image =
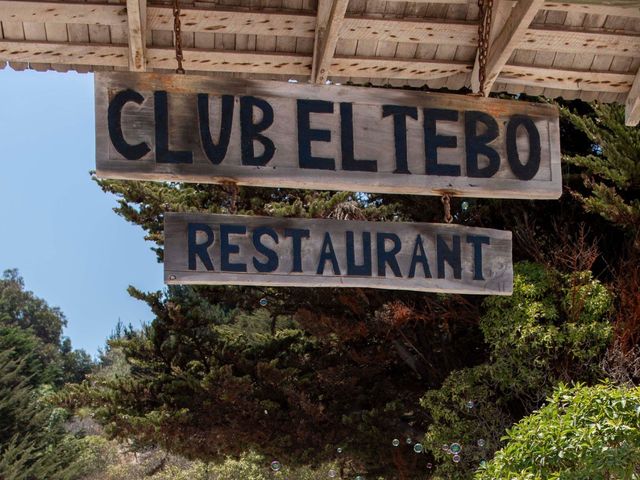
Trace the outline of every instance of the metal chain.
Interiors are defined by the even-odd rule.
[[[448,194],[444,194],[441,199],[442,204],[443,202],[444,210],[444,221],[447,223],[451,223],[453,219],[452,215],[451,214],[450,199],[450,195]]]
[[[478,0],[479,12],[478,39],[478,59],[479,69],[478,73],[479,77],[479,92],[481,96],[485,96],[486,66],[489,44],[489,40],[491,28],[491,21],[493,4],[493,0]]]
[[[181,74],[185,73],[182,63],[183,63],[182,38],[181,37],[181,26],[180,15],[181,13],[179,4],[179,0],[173,0],[174,33],[175,39],[175,48],[176,58],[177,64],[176,73]]]

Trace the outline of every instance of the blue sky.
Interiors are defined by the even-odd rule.
[[[0,239],[0,270],[19,268],[27,287],[52,305],[60,307],[67,317],[68,326],[64,333],[71,338],[74,346],[95,354],[119,319],[137,326],[153,317],[145,304],[130,297],[126,291],[128,284],[144,290],[162,289],[162,266],[158,264],[142,229],[128,223],[111,210],[116,204],[115,197],[102,192],[89,175],[95,164],[93,75],[87,74],[24,71],[16,72],[7,67],[0,74],[0,223],[3,229]]]

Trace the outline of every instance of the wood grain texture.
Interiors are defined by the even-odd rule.
[[[625,124],[628,126],[637,126],[640,122],[640,68],[635,77],[631,88],[627,96],[625,103]]]
[[[561,193],[561,183],[557,109],[551,105],[397,90],[293,84],[266,81],[230,80],[196,76],[124,73],[95,75],[97,175],[108,178],[156,180],[175,180],[211,183],[236,183],[242,185],[433,195],[451,194],[481,197],[526,198],[557,198]],[[253,166],[242,160],[239,97],[256,97],[266,101],[273,108],[273,121],[263,134],[273,142],[275,154],[264,166]],[[472,177],[467,174],[464,118],[468,111],[485,112],[495,119],[497,137],[489,144],[500,160],[492,177],[484,178]],[[530,118],[540,135],[540,165],[530,180],[520,180],[507,161],[507,124],[519,114]],[[196,93],[209,93],[209,129],[213,142],[219,142],[221,95],[234,95],[228,147],[216,166],[205,156],[196,100]],[[139,92],[145,99],[139,106],[132,102],[123,108],[121,127],[125,139],[129,144],[145,143],[150,150],[138,160],[127,160],[115,149],[107,127],[107,108],[116,93],[129,89]],[[438,121],[436,135],[456,137],[456,147],[437,149],[437,163],[457,167],[459,175],[432,171],[426,175],[424,109],[448,109],[459,117],[458,121]],[[171,148],[191,151],[192,163],[157,163],[154,112],[154,94],[157,90],[168,92],[168,126]],[[331,166],[302,166],[298,104],[298,100],[327,102],[334,113],[309,113],[309,125],[303,128],[325,131],[326,139],[308,140],[311,155],[330,159]],[[406,118],[406,173],[400,173],[394,117],[381,115],[383,105],[414,108],[417,118]],[[529,157],[529,138],[524,127],[515,130],[517,148],[524,164]],[[368,159],[375,163],[375,171],[365,171],[358,162]],[[352,121],[343,120],[342,104],[350,105]],[[265,148],[257,141],[253,143],[258,156]],[[478,165],[482,169],[488,161],[479,154]],[[352,132],[342,129],[350,123]]]
[[[634,74],[622,74],[603,71],[590,71],[567,69],[541,68],[522,65],[505,65],[500,74],[499,81],[506,83],[518,85],[537,85],[552,88],[598,92],[616,92],[623,93],[629,91],[634,80]]]
[[[488,96],[491,90],[493,84],[500,74],[500,72],[522,40],[523,37],[531,22],[544,3],[543,0],[520,0],[513,8],[510,15],[506,20],[501,30],[489,47],[486,65],[485,96]]]
[[[132,71],[146,71],[146,58],[145,54],[146,46],[146,35],[147,31],[146,24],[146,0],[127,0],[128,35],[129,53],[129,69]]]
[[[329,68],[335,53],[338,38],[349,0],[319,0],[317,25],[319,26],[314,46],[312,76],[313,83],[325,83],[329,74]]]
[[[304,219],[227,215],[167,213],[165,219],[164,276],[167,284],[219,284],[321,287],[357,287],[471,294],[509,295],[512,291],[513,281],[511,232],[446,224],[347,221],[319,219]],[[295,253],[292,234],[286,235],[285,229],[307,230],[308,236],[299,239],[299,254]],[[256,242],[274,252],[267,268],[268,253],[257,251]],[[450,263],[443,260],[448,248],[460,256]],[[347,258],[347,249],[354,253],[354,260],[350,269]],[[398,250],[387,262],[383,253]],[[415,261],[422,253],[419,244],[424,248],[424,261]],[[227,233],[235,227],[246,233]],[[263,229],[255,240],[254,233],[259,228]],[[482,236],[484,244],[474,245]],[[333,249],[335,264],[329,251]],[[193,233],[189,239],[189,224]],[[221,246],[225,241],[231,248]],[[411,267],[413,262],[415,267],[412,276]],[[353,235],[349,242],[347,232]],[[331,244],[329,249],[327,235]]]

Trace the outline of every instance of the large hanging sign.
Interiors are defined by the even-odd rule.
[[[169,180],[276,187],[341,190],[388,193],[440,195],[444,193],[477,197],[522,198],[559,198],[561,185],[558,111],[553,105],[403,90],[308,85],[263,81],[149,73],[99,72],[95,74],[97,175],[104,178],[142,180]]]
[[[507,295],[511,293],[513,280],[511,232],[446,224],[349,221],[318,219],[304,219],[227,215],[167,213],[165,217],[165,282],[179,284],[223,284],[319,287],[360,287],[456,293]]]

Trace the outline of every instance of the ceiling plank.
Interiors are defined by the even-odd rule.
[[[312,83],[325,83],[329,74],[329,70],[335,51],[339,35],[346,11],[349,0],[318,0],[318,12],[312,66]]]
[[[639,68],[625,102],[625,124],[628,126],[637,126],[640,122],[640,70]]]
[[[145,56],[146,44],[146,0],[127,0],[128,35],[129,51],[129,70],[139,72],[146,71],[146,60]]]

